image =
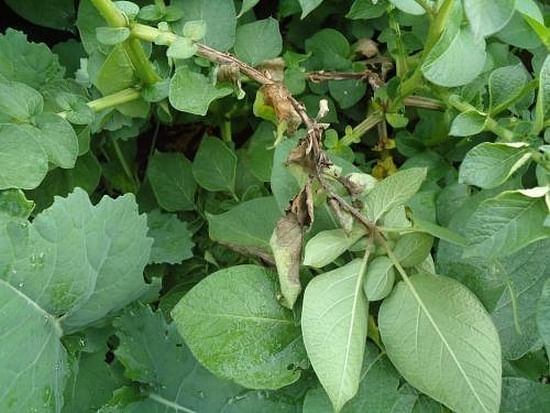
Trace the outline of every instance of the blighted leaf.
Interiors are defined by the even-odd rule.
[[[162,214],[159,210],[154,210],[147,214],[148,232],[148,236],[153,238],[153,243],[149,263],[162,263],[177,264],[193,256],[192,249],[194,245],[191,239],[192,235],[188,228],[186,223],[179,220],[175,214]]]
[[[466,155],[460,166],[459,175],[459,183],[473,185],[483,188],[493,188],[498,186],[505,182],[508,178],[531,158],[531,155],[527,144],[519,143],[496,143],[484,142],[471,149]]]
[[[380,256],[371,261],[367,267],[367,271],[365,281],[363,286],[366,297],[370,301],[378,301],[384,299],[392,290],[395,279],[395,272],[392,261],[387,256]]]
[[[294,382],[300,378],[300,372],[297,368],[304,365],[306,358],[299,327],[296,323],[292,312],[281,306],[276,300],[277,286],[276,278],[262,267],[251,265],[243,265],[225,269],[212,274],[203,280],[184,296],[172,311],[172,316],[180,333],[193,353],[201,363],[218,376],[235,381],[249,388],[276,389]]]
[[[270,239],[278,221],[281,215],[273,197],[263,197],[244,202],[238,205],[227,212],[219,215],[213,215],[207,214],[207,218],[209,225],[209,235],[212,240],[228,245],[242,252],[269,258],[271,257],[271,248],[269,244]]]
[[[235,43],[234,47],[236,56],[250,65],[255,66],[266,60],[277,57],[282,52],[282,38],[279,29],[278,21],[272,18],[269,18],[264,20],[260,20],[240,26],[237,30]]]
[[[465,224],[466,233],[468,237],[469,245],[464,253],[465,257],[481,256],[494,257],[505,256],[515,252],[533,242],[550,236],[550,228],[546,228],[542,225],[548,213],[548,208],[544,201],[544,196],[547,192],[547,188],[535,188],[530,190],[506,191],[493,198],[488,199],[482,202],[473,213]]]
[[[329,397],[335,410],[339,412],[347,401],[353,398],[358,391],[367,332],[368,303],[363,292],[363,282],[365,266],[361,260],[356,260],[340,268],[317,276],[307,285],[304,296],[301,321],[304,341],[309,359],[316,374]]]
[[[299,276],[299,272],[303,241],[303,230],[294,213],[289,213],[278,221],[277,225],[270,240],[270,244],[277,268],[281,293],[284,299],[283,304],[287,307],[292,309],[302,289]]]
[[[471,111],[463,112],[457,115],[453,120],[449,134],[449,135],[453,136],[462,137],[475,135],[481,133],[485,128],[486,120],[486,116],[476,111]]]
[[[515,10],[515,6],[516,0],[502,0],[498,1],[488,0],[464,0],[464,10],[474,34],[478,38],[484,38],[501,30],[508,22],[512,17]]]
[[[147,175],[156,198],[160,206],[167,211],[191,210],[195,208],[195,201],[196,183],[192,173],[191,162],[184,155],[176,153],[163,153],[157,152],[151,157],[147,171]]]
[[[232,88],[224,86],[222,87],[217,87],[205,76],[200,73],[191,71],[187,66],[182,66],[175,73],[170,83],[169,98],[170,102],[177,110],[203,116],[206,115],[209,106],[212,101],[232,93]]]
[[[394,254],[395,256],[403,267],[411,267],[420,264],[428,256],[433,245],[433,237],[429,234],[417,232],[419,233],[412,233],[403,235],[397,242],[394,248]]]
[[[372,190],[368,193],[365,199],[365,209],[368,217],[371,221],[375,222],[391,209],[404,204],[419,190],[422,183],[426,177],[427,172],[427,168],[410,168],[398,172],[388,177],[376,184]]]
[[[364,231],[357,230],[348,235],[343,229],[333,229],[319,232],[308,241],[305,247],[304,265],[320,268],[329,264],[346,251],[364,235]]]
[[[235,185],[237,162],[237,157],[232,149],[229,148],[221,139],[210,136],[205,136],[202,140],[192,165],[193,176],[200,186],[210,191],[226,191],[232,193],[235,191]]]
[[[393,292],[382,304],[379,315],[379,329],[389,358],[407,381],[422,392],[441,402],[454,411],[461,413],[477,412],[498,413],[501,390],[501,350],[497,331],[486,311],[473,293],[453,279],[447,277],[418,274],[410,278],[409,283],[399,282]]]

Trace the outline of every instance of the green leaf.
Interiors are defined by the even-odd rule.
[[[99,42],[106,45],[115,45],[123,42],[129,38],[130,34],[130,30],[126,27],[97,27],[96,30],[96,35]]]
[[[485,0],[464,0],[464,10],[476,38],[483,38],[493,34],[501,30],[508,22],[512,17],[515,10],[515,6],[516,0],[503,0],[499,1]]]
[[[75,3],[71,0],[51,0],[45,3],[38,0],[28,0],[23,2],[12,0],[6,0],[6,4],[25,19],[37,25],[43,26],[54,29],[71,31],[73,27],[75,16]]]
[[[149,229],[148,236],[154,239],[148,264],[149,263],[163,263],[176,264],[193,257],[192,249],[194,245],[191,239],[192,235],[187,226],[187,224],[179,220],[175,214],[162,214],[159,210],[154,210],[147,214],[147,220]]]
[[[227,212],[219,215],[213,215],[207,214],[207,218],[209,226],[209,235],[212,240],[228,245],[239,250],[253,254],[270,257],[271,255],[271,248],[269,243],[274,229],[281,215],[273,197],[263,197],[241,203]]]
[[[545,346],[547,354],[550,353],[550,319],[547,314],[550,314],[550,277],[545,282],[542,288],[542,292],[537,305],[537,312],[536,317],[538,330]]]
[[[530,160],[531,155],[527,144],[521,143],[496,143],[484,142],[471,149],[466,155],[460,166],[459,173],[459,182],[462,184],[474,185],[483,188],[494,188],[502,184],[517,170]]]
[[[477,208],[465,224],[465,228],[468,235],[469,246],[464,253],[465,257],[481,256],[496,257],[508,255],[520,249],[533,242],[550,236],[550,228],[543,227],[543,223],[548,213],[548,209],[544,201],[544,196],[547,192],[548,188],[536,188],[529,190],[506,191],[495,197],[483,201]]]
[[[302,312],[302,326],[304,343],[311,363],[318,378],[330,398],[335,410],[339,412],[347,401],[353,398],[358,391],[367,333],[368,304],[362,288],[366,263],[356,260],[347,265],[315,277],[307,286],[305,291]]]
[[[189,21],[203,20],[206,24],[207,31],[203,42],[208,46],[221,51],[227,51],[232,47],[235,41],[235,35],[237,19],[233,0],[217,0],[214,8],[210,0],[175,0],[171,2],[172,6],[182,10],[183,14],[183,19],[174,25],[176,32],[181,32],[185,23]]]
[[[191,162],[184,155],[177,153],[163,153],[157,152],[150,159],[147,171],[147,176],[159,205],[164,209],[170,212],[192,210],[195,208],[195,201],[196,183],[193,176]]]
[[[298,4],[299,3],[302,10],[301,18],[303,19],[315,9],[321,5],[321,3],[325,0],[298,0]]]
[[[276,389],[294,382],[300,378],[299,366],[303,366],[306,361],[300,330],[295,321],[292,312],[282,307],[276,300],[277,288],[276,279],[262,267],[250,265],[243,265],[225,269],[208,276],[187,293],[172,311],[172,316],[180,333],[197,359],[211,371],[220,377],[230,379],[249,388]]]
[[[274,133],[275,129],[271,123],[267,122],[261,122],[255,130],[253,135],[250,137],[246,151],[247,156],[245,162],[251,173],[259,180],[263,182],[270,182],[272,173],[273,161],[275,149],[273,148],[273,144],[275,137]]]
[[[228,95],[232,93],[232,88],[225,86],[217,88],[206,76],[199,73],[191,71],[187,66],[182,66],[175,73],[170,83],[169,96],[170,103],[178,110],[202,116],[206,115],[209,106],[211,102],[217,99]]]
[[[489,92],[490,100],[489,107],[492,112],[498,112],[507,108],[514,99],[521,94],[530,77],[524,66],[520,63],[516,65],[501,67],[494,70],[490,75],[488,80],[489,84]]]
[[[243,0],[242,4],[241,9],[237,17],[238,18],[240,17],[250,10],[257,4],[258,4],[259,0]]]
[[[366,89],[366,83],[362,80],[345,80],[329,81],[328,83],[330,94],[338,103],[341,109],[346,109],[351,107],[361,100],[361,98],[365,95]]]
[[[34,129],[34,133],[38,135],[40,140],[40,144],[48,155],[49,162],[66,169],[73,168],[77,159],[79,153],[78,140],[77,136],[71,125],[67,121],[56,114],[50,113],[44,113],[36,117],[35,121],[38,130]],[[32,133],[30,129],[28,133]]]
[[[301,184],[293,173],[292,166],[287,165],[287,159],[290,153],[297,145],[297,141],[293,139],[286,139],[275,147],[275,152],[273,156],[273,165],[271,175],[271,189],[281,213],[284,214],[291,200],[303,189]],[[302,175],[306,178],[305,174]]]
[[[0,126],[0,164],[3,166],[0,169],[0,189],[16,188],[31,189],[36,188],[44,178],[48,170],[48,158],[46,153],[38,140],[29,133],[29,128],[13,125]]]
[[[4,216],[27,219],[30,215],[35,205],[33,201],[27,199],[21,190],[11,189],[13,190],[6,190],[0,191],[0,216]]]
[[[523,17],[525,14],[540,23],[544,23],[544,19],[537,3],[532,0],[516,0],[516,10],[511,19],[505,27],[501,31],[497,33],[497,37],[502,41],[519,48],[533,49],[539,47],[541,43],[537,35]]]
[[[449,134],[449,135],[453,136],[462,137],[475,135],[481,133],[485,129],[486,121],[486,116],[482,114],[477,111],[472,110],[472,111],[463,112],[457,115],[453,120]]]
[[[166,53],[168,57],[175,59],[187,59],[191,57],[195,54],[198,49],[197,45],[190,39],[185,37],[179,37],[175,42],[171,44]]]
[[[420,15],[425,14],[425,10],[414,0],[389,0],[395,7],[404,12],[415,15]]]
[[[544,122],[550,115],[550,56],[547,56],[541,68],[539,75],[539,87],[535,113],[535,127],[537,131],[542,130]]]
[[[254,22],[242,25],[237,29],[234,49],[237,56],[246,63],[255,66],[266,60],[277,57],[282,52],[282,38],[279,29],[278,21],[270,17],[264,20],[258,20]]]
[[[364,235],[364,231],[357,230],[348,235],[343,229],[333,229],[319,232],[310,239],[305,246],[304,265],[311,266],[315,268],[320,268],[329,264],[341,255],[360,239]]]
[[[276,264],[281,292],[283,298],[282,304],[291,309],[292,309],[302,289],[299,276],[300,263],[301,259],[303,240],[303,230],[299,223],[295,213],[289,213],[278,221],[277,225],[270,240],[270,244]]]
[[[386,0],[380,0],[375,3],[372,2],[372,0],[355,0],[352,5],[350,9],[346,15],[346,18],[354,20],[359,19],[373,19],[382,16],[385,12],[387,8],[387,4]]]
[[[233,150],[228,147],[221,139],[209,136],[205,136],[202,140],[192,165],[192,171],[196,181],[202,187],[210,191],[226,191],[231,193],[235,193],[235,183],[237,163],[237,157]]]
[[[328,70],[347,70],[351,65],[349,58],[351,53],[351,49],[349,43],[343,34],[336,30],[332,29],[322,29],[305,41],[305,47],[306,53],[310,53],[319,59],[319,69]]]
[[[398,172],[386,178],[382,181],[376,184],[374,188],[368,193],[365,199],[365,209],[368,217],[372,222],[376,222],[386,213],[394,208],[404,204],[419,190],[422,183],[426,177],[427,172],[426,168],[410,168]]]
[[[383,256],[379,257],[376,257],[373,261],[368,264],[365,282],[363,286],[366,297],[370,301],[378,301],[383,299],[391,293],[395,279],[395,272],[392,261],[387,256]]]
[[[62,79],[65,72],[62,66],[59,64],[58,57],[52,53],[46,45],[42,43],[38,44],[27,41],[26,35],[18,31],[9,28],[4,34],[0,34],[0,75],[2,75],[11,81],[21,82],[33,88],[39,88],[47,84],[56,80]]]
[[[5,81],[0,77],[0,121],[5,120],[6,122],[25,123],[30,122],[31,118],[42,113],[44,103],[42,95],[37,91],[30,87],[22,83]]]
[[[187,21],[183,28],[183,35],[188,38],[194,41],[198,41],[203,39],[205,37],[207,30],[206,24],[204,20],[197,20],[193,21]]]
[[[418,265],[423,262],[430,253],[430,251],[433,245],[433,236],[423,233],[410,233],[402,236],[397,242],[393,251],[395,256],[403,267],[410,267]]]
[[[409,283],[399,282],[390,297],[382,303],[378,319],[381,336],[389,358],[407,381],[419,390],[457,412],[477,412],[498,413],[501,389],[501,352],[497,331],[486,311],[474,295],[455,280],[445,277],[418,274],[410,278]]]
[[[503,380],[503,392],[500,413],[522,413],[545,412],[550,404],[550,393],[547,385],[521,378],[515,377],[505,377]]]

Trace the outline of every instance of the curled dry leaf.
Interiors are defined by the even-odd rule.
[[[263,94],[265,103],[273,107],[276,115],[279,122],[286,122],[289,132],[294,132],[301,122],[301,118],[290,100],[290,94],[284,85],[277,83],[269,83],[271,84],[266,84],[260,88],[261,93]]]

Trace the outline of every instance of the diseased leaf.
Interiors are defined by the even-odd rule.
[[[327,393],[335,410],[339,412],[345,404],[356,395],[359,387],[361,371],[361,364],[364,354],[367,331],[368,303],[363,292],[363,282],[365,266],[359,259],[346,265],[315,277],[306,287],[302,311],[302,326],[304,343],[312,366],[323,387]]]
[[[194,245],[191,239],[192,235],[188,228],[186,223],[179,220],[175,214],[162,214],[159,210],[155,210],[148,213],[147,221],[149,230],[147,235],[154,239],[149,260],[149,263],[162,263],[177,264],[193,256],[192,249]]]
[[[282,38],[279,29],[279,24],[274,18],[269,18],[264,20],[260,20],[240,26],[237,30],[235,43],[234,47],[236,56],[250,65],[255,66],[266,60],[277,57],[282,52]]]
[[[530,160],[531,155],[527,144],[519,143],[494,143],[484,142],[471,149],[466,155],[460,167],[459,174],[459,182],[462,184],[474,185],[485,189],[494,188],[504,183],[513,173]]]
[[[498,413],[501,390],[501,352],[497,331],[486,311],[473,293],[454,280],[446,277],[419,274],[410,278],[410,286],[404,282],[398,283],[391,296],[382,303],[378,319],[381,336],[389,358],[408,382],[424,393],[441,402],[454,411],[461,413],[474,412]]]
[[[202,140],[192,165],[193,176],[200,186],[210,191],[227,191],[231,193],[235,193],[235,183],[237,163],[237,157],[232,149],[231,149],[221,140],[215,137],[205,136]]]
[[[245,265],[222,269],[204,279],[185,295],[172,311],[172,316],[179,331],[197,359],[215,374],[223,378],[230,379],[249,388],[276,389],[294,382],[300,377],[299,367],[306,363],[305,351],[303,347],[300,329],[293,318],[293,313],[283,307],[276,301],[277,283],[275,277],[260,266]]]

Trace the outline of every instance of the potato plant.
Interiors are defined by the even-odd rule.
[[[550,56],[550,6],[539,0],[153,0],[117,1],[107,0],[6,0],[4,9],[20,19],[0,32],[0,413],[168,413],[339,413],[475,413],[550,412]]]

